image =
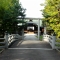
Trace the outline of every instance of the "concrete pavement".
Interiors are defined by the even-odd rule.
[[[35,34],[30,35],[32,34],[25,34],[24,40],[19,41],[21,40],[19,40],[15,42],[13,42],[15,43],[11,45],[8,49],[9,50],[5,50],[1,55],[0,53],[0,60],[60,60],[60,53],[55,50],[52,50],[51,46],[49,45],[50,44],[44,41],[39,41],[36,36]]]

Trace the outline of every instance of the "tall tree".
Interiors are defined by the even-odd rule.
[[[60,0],[46,0],[45,5],[45,7],[43,11],[44,21],[45,21],[47,26],[48,26],[49,29],[53,29],[57,36],[60,37]]]
[[[0,3],[0,30],[6,31],[6,29],[9,33],[10,32],[13,30],[17,29],[17,24],[18,22],[16,18],[19,16],[24,17],[25,17],[25,13],[24,15],[25,11],[25,10],[26,9],[22,8],[21,4],[19,4],[19,0],[1,0]]]

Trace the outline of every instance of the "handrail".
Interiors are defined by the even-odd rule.
[[[55,41],[56,43],[55,39],[56,41],[55,37],[57,36],[45,35],[43,35],[43,40],[49,42],[50,46],[51,44],[52,49],[55,49]]]
[[[0,40],[2,40],[0,43],[1,44],[3,45],[0,46],[0,50],[2,48],[9,48],[7,47],[13,43],[11,42],[13,42],[21,38],[19,34],[13,34],[9,35],[7,34],[3,37],[5,38],[0,38]]]
[[[8,46],[12,44],[11,43],[19,39],[19,35],[17,34],[12,34],[8,36]]]

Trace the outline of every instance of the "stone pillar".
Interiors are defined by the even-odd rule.
[[[44,33],[46,36],[46,25],[44,28]]]
[[[38,20],[38,41],[40,38],[40,20]]]
[[[56,36],[51,36],[53,37],[52,44],[52,49],[55,49],[55,46]]]
[[[9,33],[5,32],[5,48],[8,49],[8,34]]]

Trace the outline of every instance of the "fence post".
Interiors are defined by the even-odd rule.
[[[5,36],[5,44],[6,42],[5,47],[7,50],[8,48],[8,33],[6,31]]]
[[[52,44],[52,49],[55,49],[55,46],[56,36],[51,36],[53,37]]]

